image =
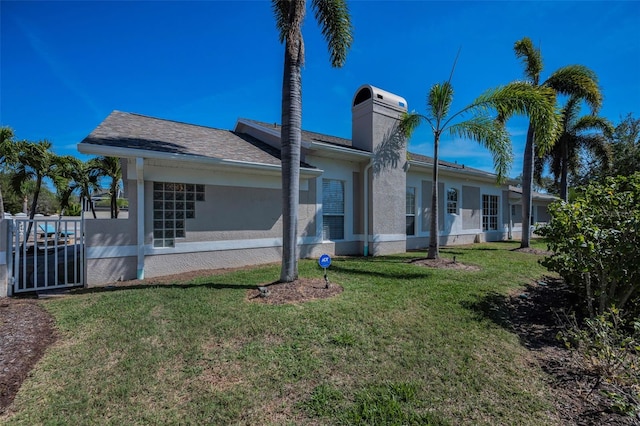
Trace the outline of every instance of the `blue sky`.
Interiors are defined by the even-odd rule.
[[[280,123],[283,47],[279,42],[269,1],[71,1],[0,1],[0,125],[12,127],[19,139],[52,141],[54,152],[82,157],[75,148],[113,109],[230,130],[239,117]],[[351,100],[359,85],[370,84],[406,98],[409,109],[423,113],[429,86],[447,79],[459,48],[460,54],[453,78],[455,93],[452,111],[458,111],[485,90],[523,77],[523,66],[513,53],[513,43],[527,35],[541,48],[544,64],[543,79],[560,67],[572,64],[586,65],[598,74],[605,98],[600,114],[616,123],[629,112],[640,117],[640,1],[547,1],[543,2],[383,1],[349,1],[354,28],[354,43],[343,69],[331,69],[326,47],[311,12],[303,29],[307,60],[303,72],[303,127],[307,130],[351,138]],[[472,141],[445,139],[441,147],[441,158],[492,172],[491,155]],[[520,175],[527,120],[520,118],[508,122],[516,157],[509,176]],[[432,136],[425,124],[411,139],[409,150],[432,156]]]

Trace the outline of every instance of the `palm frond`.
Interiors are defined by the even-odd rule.
[[[540,50],[535,48],[530,38],[524,36],[524,38],[516,42],[514,46],[516,57],[521,59],[525,67],[525,75],[530,81],[532,84],[537,86],[539,83],[540,74],[543,68],[543,63]]]
[[[312,5],[315,15],[316,20],[320,26],[322,34],[327,42],[332,66],[337,67],[342,67],[346,60],[347,54],[353,42],[353,29],[347,4],[345,0],[313,0]]]
[[[584,100],[594,113],[598,111],[602,103],[602,96],[598,82],[597,75],[590,69],[582,65],[570,65],[556,70],[542,85],[551,88],[560,94],[579,97]]]
[[[615,129],[611,122],[607,119],[599,116],[591,115],[586,115],[576,120],[573,126],[573,131],[577,133],[587,132],[594,131],[601,132],[603,136],[607,138],[611,138],[613,133]]]
[[[401,117],[398,126],[398,131],[408,140],[413,134],[416,128],[420,125],[424,118],[423,116],[414,112],[409,113],[405,112]]]
[[[453,99],[454,92],[453,87],[450,82],[446,82],[442,83],[438,83],[432,86],[429,92],[427,100],[427,110],[436,122],[440,123],[442,119],[448,116]]]
[[[276,23],[276,27],[279,33],[279,39],[280,43],[284,43],[290,28],[289,14],[291,9],[292,5],[290,0],[272,0],[272,7]]]
[[[485,112],[492,108],[496,110],[498,114],[497,122],[503,123],[514,115],[528,115],[536,136],[536,142],[543,148],[552,146],[557,136],[559,127],[558,116],[555,105],[556,101],[555,93],[552,89],[533,85],[527,82],[512,82],[512,83],[489,90],[478,97],[468,108],[481,110]]]
[[[486,115],[479,115],[473,117],[468,120],[451,125],[448,129],[448,133],[451,135],[473,140],[477,142],[490,151],[493,158],[494,168],[498,177],[498,182],[503,182],[508,172],[513,161],[512,147],[509,135],[505,127],[499,122]]]

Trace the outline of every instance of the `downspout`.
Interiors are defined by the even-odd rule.
[[[136,214],[137,222],[137,279],[144,279],[144,238],[145,234],[144,229],[144,215],[145,211],[144,196],[144,178],[143,171],[144,159],[140,157],[136,157],[136,173],[137,183],[136,187],[137,191],[137,216]]]
[[[368,173],[371,168],[373,164],[373,157],[365,168],[363,173],[364,177],[364,210],[364,249],[363,254],[366,258],[369,254],[369,232],[368,234],[369,226],[369,184]]]

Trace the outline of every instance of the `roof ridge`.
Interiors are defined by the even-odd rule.
[[[112,113],[118,113],[125,114],[133,116],[166,122],[174,123],[188,126],[208,129],[228,132],[235,133],[233,130],[198,124],[190,123],[183,121],[171,119],[162,118],[148,115],[139,113],[122,111],[118,110],[113,110]]]
[[[273,124],[278,128],[282,128],[282,125],[278,123],[270,123],[258,120],[247,118],[240,117],[239,120],[244,120],[256,123],[265,127],[269,127],[273,128]],[[345,140],[352,141],[350,138],[323,133],[311,130],[307,130],[303,128],[302,131],[308,133],[325,136],[332,138]]]

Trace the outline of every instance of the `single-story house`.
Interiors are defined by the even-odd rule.
[[[280,261],[282,243],[280,125],[240,118],[232,130],[223,130],[129,113],[114,111],[77,146],[82,154],[114,156],[122,159],[124,189],[129,202],[129,214],[127,219],[85,219],[87,285],[96,285],[121,280],[158,276],[196,269],[234,267]],[[384,255],[428,247],[431,192],[432,158],[407,152],[403,139],[396,134],[398,119],[407,109],[407,102],[401,97],[369,85],[363,85],[356,91],[352,105],[352,138],[348,139],[307,131],[302,132],[298,237],[301,257],[318,257],[325,252],[331,255]],[[496,184],[496,175],[454,163],[440,162],[440,243],[448,245],[519,238],[522,233],[520,191],[513,186]],[[555,198],[536,193],[533,203],[534,221],[548,221],[547,205]]]

